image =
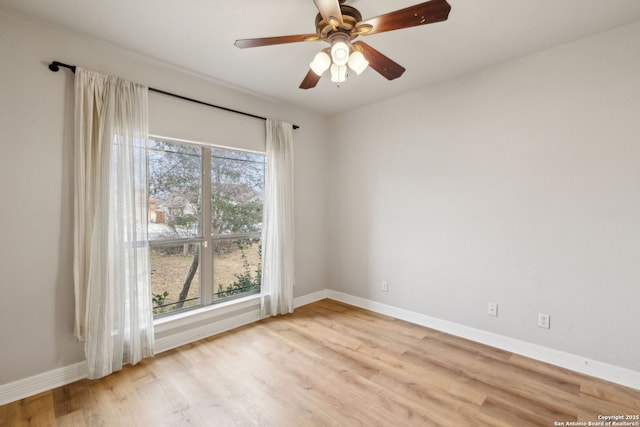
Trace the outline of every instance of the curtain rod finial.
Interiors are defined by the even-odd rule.
[[[57,61],[52,61],[48,66],[49,69],[53,72],[58,72],[61,66],[62,67],[67,68],[71,70],[74,74],[76,70],[76,66],[72,65],[70,65]]]

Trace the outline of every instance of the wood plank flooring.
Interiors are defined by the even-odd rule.
[[[292,315],[272,318],[163,353],[154,358],[97,381],[84,380],[0,407],[0,426],[369,426],[556,426],[573,421],[598,422],[598,415],[640,415],[640,391],[605,382],[419,326],[330,300],[324,300],[300,308]]]

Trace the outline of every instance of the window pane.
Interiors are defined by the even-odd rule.
[[[214,300],[222,300],[252,294],[259,292],[261,283],[261,242],[259,237],[252,238],[232,239],[215,239],[213,267],[214,273]]]
[[[211,171],[211,187],[212,191],[211,210],[211,219],[212,235],[260,232],[262,223],[262,212],[264,188],[265,155],[261,154],[216,148],[212,150]]]
[[[148,145],[149,161],[149,220],[148,231],[150,240],[157,240],[196,237],[201,235],[200,221],[201,211],[201,178],[202,148],[165,141],[150,140]]]
[[[153,298],[153,308],[154,314],[160,314],[199,305],[200,301],[200,243],[187,243],[184,244],[151,248],[151,279]]]

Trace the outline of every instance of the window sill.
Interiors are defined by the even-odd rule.
[[[216,318],[227,316],[232,316],[238,312],[254,308],[259,308],[260,304],[260,294],[256,294],[208,306],[186,311],[163,317],[154,320],[154,327],[156,336],[166,333],[173,330],[191,326],[198,323]]]

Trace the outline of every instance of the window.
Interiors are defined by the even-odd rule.
[[[151,242],[151,274],[154,314],[158,315],[216,303],[260,292],[261,279],[261,234],[264,186],[265,154],[158,139],[149,140],[148,152],[149,164],[149,238]]]

